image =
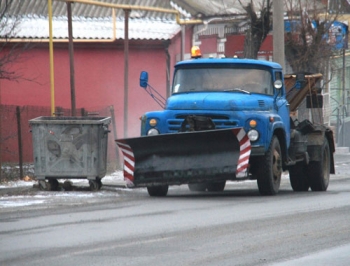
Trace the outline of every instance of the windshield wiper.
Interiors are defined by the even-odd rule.
[[[252,94],[248,91],[244,90],[240,88],[235,88],[231,89],[223,90],[226,92],[235,91],[242,92],[248,94]]]

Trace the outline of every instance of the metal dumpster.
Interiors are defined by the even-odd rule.
[[[110,117],[39,117],[29,121],[32,133],[35,174],[39,182],[40,189],[45,190],[56,190],[59,185],[58,179],[88,179],[91,190],[97,190],[101,188],[102,184],[101,179],[106,175],[107,159],[107,155],[108,127],[111,121]]]

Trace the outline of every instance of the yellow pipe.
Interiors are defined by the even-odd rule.
[[[116,40],[116,15],[115,10],[113,7],[112,12],[113,28],[113,40]]]
[[[137,10],[148,11],[160,12],[165,13],[174,14],[176,17],[176,21],[179,25],[194,24],[199,24],[203,23],[203,21],[198,19],[194,20],[181,20],[180,18],[180,14],[177,10],[161,8],[145,6],[132,5],[118,4],[108,3],[91,0],[58,0],[56,1],[68,2],[72,2],[91,5],[99,6],[108,8],[121,9]]]
[[[18,38],[10,39],[1,39],[0,37],[0,43],[3,42],[21,42],[30,43],[28,42],[37,43],[47,43],[51,41],[47,39],[22,39]],[[74,39],[73,41],[77,43],[92,43],[96,42],[97,43],[101,43],[106,42],[106,43],[115,41],[115,39]],[[69,42],[69,39],[65,38],[61,38],[63,39],[54,39],[53,42],[56,43],[64,43]]]
[[[52,23],[52,0],[48,0],[48,4],[49,22],[49,47],[50,67],[50,74],[51,94],[51,116],[55,116],[55,104],[54,85],[54,70],[53,51],[53,42]]]
[[[159,12],[173,14],[176,16],[176,21],[179,25],[194,24],[200,24],[204,22],[201,20],[180,20],[180,13],[176,10],[160,8],[143,6],[128,5],[120,4],[115,4],[96,1],[90,0],[58,0],[56,1],[68,2],[72,2],[92,5],[110,8],[115,9],[123,9],[149,11]],[[54,86],[54,74],[53,51],[53,44],[52,21],[52,0],[48,0],[49,25],[49,41],[50,63],[50,72],[51,94],[51,115],[54,116],[55,110]],[[114,31],[113,36],[115,36],[115,29]],[[105,40],[100,40],[105,42]],[[114,24],[115,22],[113,18]],[[114,26],[115,28],[115,23]]]

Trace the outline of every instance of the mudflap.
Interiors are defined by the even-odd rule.
[[[188,132],[150,136],[146,136],[135,138],[119,139],[115,141],[123,153],[124,159],[124,177],[127,182],[128,186],[140,186],[170,184],[181,184],[197,182],[208,180],[221,180],[234,179],[237,174],[247,169],[248,165],[251,148],[250,142],[243,128],[226,129],[203,131]]]

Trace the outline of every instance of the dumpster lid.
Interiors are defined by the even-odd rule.
[[[58,117],[42,116],[29,120],[30,125],[31,124],[81,124],[108,124],[112,121],[110,117]]]

